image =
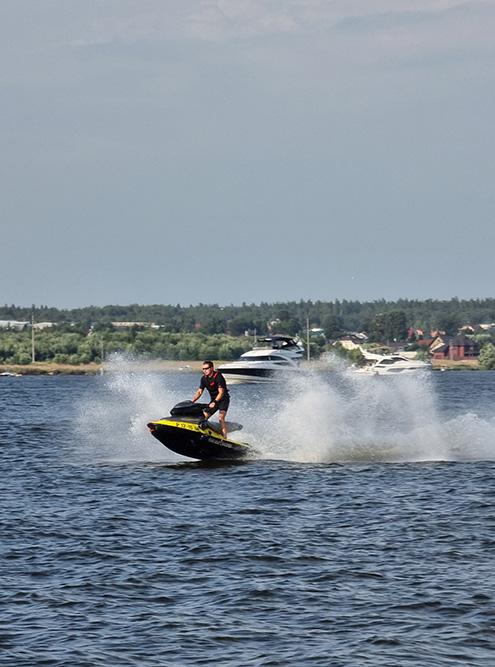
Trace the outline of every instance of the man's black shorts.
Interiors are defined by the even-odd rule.
[[[214,414],[218,411],[227,411],[229,407],[230,402],[230,398],[226,397],[219,402],[215,404],[215,407],[213,408],[208,407],[204,409],[204,412],[207,412],[210,416]]]

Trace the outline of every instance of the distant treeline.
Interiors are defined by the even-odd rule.
[[[410,328],[423,331],[426,340],[436,328],[455,336],[462,325],[471,324],[475,329],[471,334],[482,350],[483,368],[495,368],[495,327],[487,331],[475,328],[480,324],[490,324],[495,321],[495,300],[452,301],[378,301],[370,303],[348,302],[308,302],[220,307],[216,305],[180,306],[121,306],[91,307],[74,310],[60,310],[43,306],[30,309],[6,306],[0,309],[0,320],[19,322],[51,322],[55,325],[34,332],[29,326],[20,331],[7,327],[0,328],[0,364],[25,365],[33,361],[33,345],[35,361],[75,365],[101,362],[116,352],[141,358],[188,361],[201,359],[228,360],[236,358],[250,347],[254,337],[272,333],[299,335],[306,343],[306,327],[323,329],[324,335],[311,336],[310,357],[317,358],[325,349],[348,355],[344,348],[334,347],[330,344],[349,332],[366,331],[370,342],[388,343],[407,341]],[[408,342],[418,347],[413,337]]]
[[[92,325],[107,325],[113,322],[147,322],[157,324],[170,333],[191,333],[199,330],[206,335],[227,334],[235,337],[243,335],[245,331],[256,331],[259,336],[274,331],[294,335],[305,330],[308,321],[311,328],[319,327],[324,329],[327,338],[336,338],[344,332],[365,331],[372,334],[380,317],[385,314],[400,313],[405,327],[419,329],[428,337],[432,331],[441,330],[453,335],[465,324],[477,325],[495,322],[495,299],[476,299],[464,300],[453,298],[449,300],[418,300],[400,299],[396,301],[377,300],[370,302],[348,301],[308,301],[233,305],[222,307],[216,304],[209,305],[203,304],[186,306],[176,305],[142,305],[134,304],[127,306],[111,305],[100,307],[90,306],[83,308],[66,310],[43,306],[28,308],[6,305],[0,309],[0,320],[13,320],[30,321],[33,316],[36,322],[73,323],[88,328]]]
[[[97,363],[107,360],[114,353],[121,353],[133,358],[175,360],[183,361],[205,359],[228,360],[236,358],[251,347],[252,340],[247,338],[235,338],[223,334],[207,335],[200,333],[170,333],[160,329],[133,327],[120,332],[104,326],[88,333],[80,328],[62,324],[36,332],[33,339],[31,330],[19,332],[6,329],[0,330],[0,364],[13,365],[27,365],[33,361],[33,342],[34,344],[34,361],[73,365]]]

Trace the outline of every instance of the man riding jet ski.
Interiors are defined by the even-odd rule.
[[[223,437],[221,426],[205,419],[204,411],[208,412],[209,404],[202,404],[190,401],[183,401],[172,407],[170,416],[147,424],[153,436],[166,447],[177,454],[200,460],[217,459],[227,460],[247,458],[254,453],[250,445],[234,441]],[[242,429],[242,425],[232,422],[225,422],[228,432]]]
[[[225,439],[227,437],[226,415],[230,402],[230,397],[225,380],[222,374],[215,370],[212,360],[207,360],[203,362],[202,368],[204,375],[202,376],[198,390],[192,400],[194,404],[202,395],[206,388],[210,395],[210,403],[204,407],[203,413],[207,421],[217,410],[222,434]]]

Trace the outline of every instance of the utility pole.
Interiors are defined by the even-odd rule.
[[[32,333],[31,337],[32,357],[32,362],[34,365],[35,361],[35,346],[34,325],[34,321],[35,323],[34,316],[34,306],[32,310],[31,327],[31,333]]]
[[[310,342],[309,323],[309,314],[306,319],[307,339],[307,360],[309,363],[310,359]]]

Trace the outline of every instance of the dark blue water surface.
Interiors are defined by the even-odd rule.
[[[237,438],[257,444],[260,459],[238,464],[202,464],[174,456],[148,434],[145,422],[164,416],[176,401],[193,396],[199,379],[193,374],[153,374],[116,365],[109,374],[97,377],[0,378],[0,528],[1,532],[0,649],[1,665],[71,667],[216,665],[221,666],[388,666],[495,665],[495,372],[437,373],[415,378],[356,378],[345,373],[318,373],[291,387],[232,387],[231,419],[245,423]]]

